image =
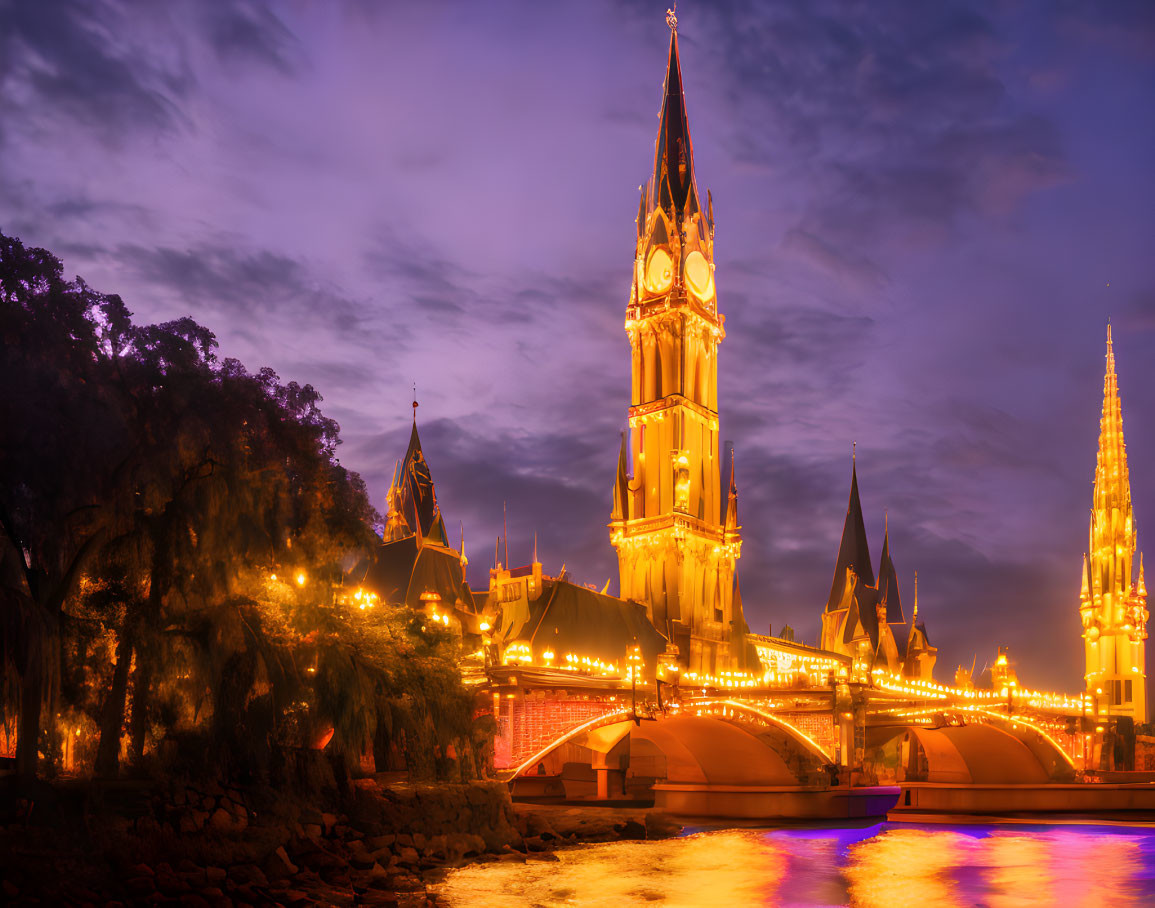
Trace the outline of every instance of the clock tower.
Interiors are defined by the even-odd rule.
[[[739,601],[735,606],[736,564],[741,548],[732,462],[724,494],[719,449],[717,352],[724,333],[724,317],[718,312],[714,273],[714,222],[710,195],[703,208],[696,181],[681,78],[676,20],[670,15],[671,38],[653,172],[642,192],[638,208],[635,263],[625,326],[632,350],[631,399],[628,436],[623,437],[609,530],[619,558],[621,597],[645,603],[655,625],[679,648],[680,660],[689,672],[712,675],[742,667],[746,628]]]

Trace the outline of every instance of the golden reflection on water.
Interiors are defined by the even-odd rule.
[[[649,903],[675,907],[775,904],[776,883],[783,875],[785,861],[780,849],[767,837],[749,830],[727,830],[662,841],[608,843],[559,852],[560,862],[530,862],[526,864],[482,864],[453,872],[439,892],[450,905],[471,906],[618,906]]]
[[[476,864],[451,873],[438,892],[447,904],[457,906],[616,906],[649,904],[667,906],[767,905],[852,905],[861,908],[945,908],[980,904],[992,908],[1044,905],[1113,906],[1155,904],[1155,830],[1057,826],[947,826],[882,825],[859,829],[721,830],[661,841],[611,843],[562,850],[558,862]]]
[[[963,905],[956,896],[956,888],[949,874],[965,857],[972,843],[963,835],[947,832],[929,837],[920,829],[891,830],[852,845],[844,871],[852,904],[865,908],[897,908],[932,905],[941,908]]]

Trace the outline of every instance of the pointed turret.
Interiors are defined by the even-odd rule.
[[[617,471],[613,491],[613,499],[611,517],[612,522],[629,520],[628,506],[629,500],[629,487],[627,443],[626,433],[622,431]]]
[[[885,607],[885,620],[887,624],[903,624],[904,620],[901,603],[897,573],[889,552],[888,519],[887,519],[884,532],[884,542],[878,575],[879,603]]]
[[[937,648],[931,645],[924,623],[918,620],[918,575],[916,570],[914,577],[914,599],[911,620],[906,645],[902,673],[906,678],[929,680],[933,679],[933,671],[937,658]]]
[[[726,513],[724,527],[726,535],[735,534],[741,529],[738,524],[737,507],[738,495],[735,480],[735,468],[733,452],[731,450],[730,459],[730,470]]]
[[[852,457],[852,480],[847,512],[831,589],[826,611],[836,610],[843,597],[848,568],[852,568],[860,584],[872,587],[875,583],[859,497],[856,473],[856,463]]]
[[[1136,592],[1138,597],[1145,600],[1147,596],[1147,591],[1145,585],[1144,567],[1142,554],[1140,554],[1139,569]]]

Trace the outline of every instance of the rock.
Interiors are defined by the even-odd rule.
[[[614,831],[620,839],[634,840],[646,838],[646,827],[642,824],[633,819],[629,819],[621,824],[615,824]]]
[[[403,846],[396,852],[400,863],[414,865],[418,863],[420,858],[418,851],[414,847]]]
[[[333,814],[329,813],[322,813],[321,818],[321,822],[324,828],[326,835],[332,832],[338,821],[337,817]]]
[[[264,870],[267,878],[274,879],[281,879],[294,875],[298,872],[298,866],[292,862],[283,845],[279,847],[266,858]]]
[[[188,893],[181,896],[180,903],[185,908],[211,908],[210,904],[205,898],[198,894],[194,893]]]
[[[151,895],[155,892],[155,887],[153,877],[143,875],[130,878],[125,881],[125,888],[133,897],[138,899],[145,898]]]
[[[560,858],[554,852],[546,852],[527,856],[527,861],[542,862],[560,862]]]
[[[397,836],[393,834],[386,834],[367,838],[363,841],[369,850],[374,851],[383,848],[389,848],[396,842]]]
[[[657,812],[649,812],[645,818],[645,825],[647,838],[653,839],[674,837],[681,834],[684,827],[667,815]]]
[[[497,860],[504,863],[516,863],[525,864],[527,859],[526,855],[516,852],[509,852],[498,856]]]
[[[155,876],[155,872],[153,868],[146,864],[141,863],[134,866],[130,869],[130,874],[135,877],[151,877]]]
[[[166,895],[173,896],[190,891],[191,886],[187,882],[171,870],[167,872],[158,872],[155,879],[157,889]]]
[[[206,873],[203,868],[198,868],[193,871],[177,871],[179,878],[187,884],[191,888],[196,889],[201,888],[207,885],[208,881]]]
[[[205,872],[207,880],[211,885],[215,886],[224,882],[228,875],[226,869],[218,867],[211,866],[205,868]]]
[[[264,872],[257,865],[251,864],[235,865],[229,869],[229,877],[239,883],[246,884],[252,884],[264,887],[268,885],[268,880]]]
[[[322,828],[320,824],[315,824],[311,823],[304,826],[303,832],[306,837],[316,840],[321,838],[322,834]]]
[[[396,836],[396,844],[401,846],[412,847],[415,845],[414,836],[407,834],[400,834]]]
[[[423,834],[419,832],[412,833],[412,842],[414,847],[419,850],[423,850],[428,845],[429,839]]]
[[[15,898],[19,893],[19,888],[9,880],[5,879],[2,883],[2,889],[5,895],[11,898]]]

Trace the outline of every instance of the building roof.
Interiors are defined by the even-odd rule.
[[[451,549],[431,543],[418,544],[415,535],[380,545],[359,571],[362,585],[374,592],[387,604],[404,604],[418,609],[425,603],[421,594],[436,593],[446,607],[456,606],[471,611],[475,610],[474,597],[465,579],[463,567],[458,553]]]
[[[530,604],[530,617],[515,639],[530,643],[535,651],[551,650],[560,665],[567,654],[597,659],[620,666],[628,651],[635,643],[640,647],[648,674],[653,672],[659,654],[665,650],[667,640],[650,622],[645,607],[636,602],[619,599],[561,579],[544,578],[542,595]]]

